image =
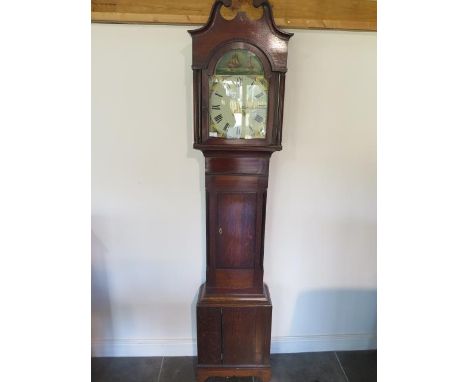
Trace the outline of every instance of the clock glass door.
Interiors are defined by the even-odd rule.
[[[234,49],[223,55],[216,65],[214,75],[210,77],[210,98],[209,102],[210,116],[210,137],[214,137],[230,139],[265,139],[266,134],[268,103],[268,82],[265,77],[262,63],[255,54],[245,49]]]

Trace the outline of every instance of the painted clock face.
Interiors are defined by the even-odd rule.
[[[264,76],[263,67],[259,59],[251,52],[247,50],[237,49],[226,53],[218,62],[214,75],[210,77],[210,98],[209,102],[210,124],[209,136],[229,139],[265,139],[268,113],[268,82]]]

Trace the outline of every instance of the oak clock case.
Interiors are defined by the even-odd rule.
[[[205,157],[205,165],[207,256],[206,281],[200,288],[197,305],[197,346],[198,352],[197,381],[202,382],[211,377],[254,376],[266,382],[271,379],[270,352],[272,305],[267,285],[263,281],[264,232],[270,155],[275,151],[281,150],[282,124],[288,41],[292,35],[281,31],[276,27],[268,1],[254,0],[252,5],[263,10],[263,16],[253,20],[241,9],[232,20],[225,19],[221,13],[223,7],[232,7],[231,0],[215,1],[207,24],[199,29],[189,31],[192,37],[192,59],[194,99],[194,148],[202,151]]]

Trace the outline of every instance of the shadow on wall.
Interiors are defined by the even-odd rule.
[[[313,290],[300,293],[296,303],[289,332],[291,336],[309,336],[314,337],[323,342],[327,342],[336,350],[348,348],[374,348],[376,342],[377,320],[377,293],[375,289],[335,289],[333,290]]]
[[[113,333],[112,316],[112,312],[109,292],[109,288],[106,264],[106,257],[107,249],[95,234],[91,231],[91,285],[92,323],[91,327],[92,329],[91,338],[112,338]]]

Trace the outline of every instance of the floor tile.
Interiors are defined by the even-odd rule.
[[[347,382],[339,364],[333,352],[322,352],[318,353],[277,354],[271,355],[272,375],[271,382]]]
[[[337,355],[344,370],[350,382],[377,382],[377,350],[371,350],[369,351],[357,351],[337,352]]]
[[[159,382],[195,382],[196,378],[195,374],[196,358],[194,357],[164,357]]]
[[[162,360],[162,357],[139,357],[135,358],[119,357],[113,358],[101,357],[91,359],[92,378],[91,379],[92,382],[156,382],[159,373]]]

